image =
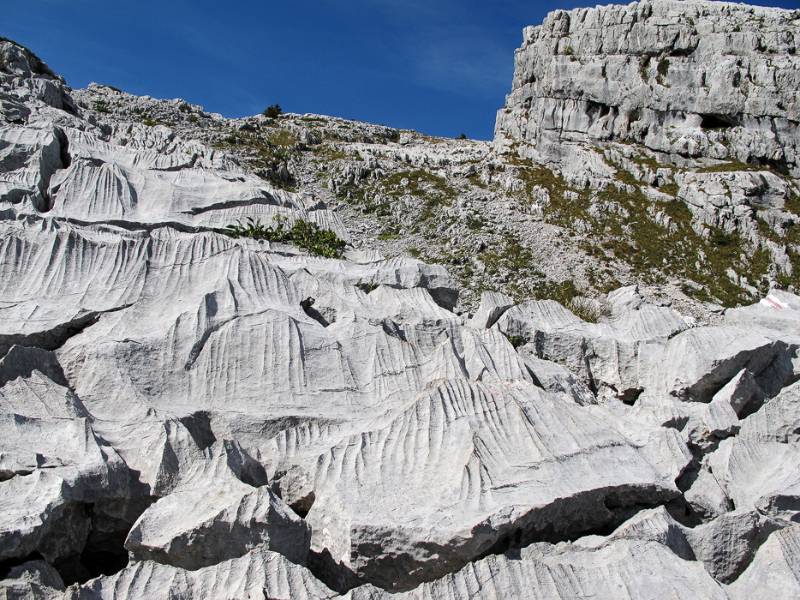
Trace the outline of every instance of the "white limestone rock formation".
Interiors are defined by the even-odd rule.
[[[154,560],[160,563],[191,570],[213,565],[230,558],[235,558],[261,546],[281,554],[293,563],[305,564],[310,540],[310,530],[306,524],[266,487],[254,489],[243,484],[232,486],[216,484],[210,487],[201,487],[176,491],[159,500],[145,511],[132,527],[125,542],[125,547],[137,561]]]
[[[765,403],[759,411],[743,420],[737,436],[722,442],[717,450],[707,458],[708,466],[725,494],[738,509],[757,509],[760,513],[788,524],[797,520],[800,494],[800,476],[796,469],[787,467],[796,463],[800,449],[798,434],[800,411],[800,381],[784,390],[774,398]]]
[[[9,569],[6,578],[0,580],[0,596],[5,600],[62,600],[65,587],[60,575],[52,566],[41,560],[27,562]]]
[[[671,258],[671,269],[683,270],[681,277],[694,283],[684,290],[703,290],[719,304],[736,304],[725,290],[731,283],[752,299],[779,283],[797,287],[800,253],[793,230],[800,221],[800,134],[796,90],[800,81],[800,12],[704,0],[645,0],[629,4],[553,11],[540,26],[527,27],[516,55],[513,87],[497,117],[494,142],[500,151],[532,159],[540,168],[553,168],[563,177],[559,184],[548,183],[549,197],[538,204],[546,220],[566,228],[593,247],[592,258],[601,257],[610,246],[623,246],[613,254],[640,271],[642,262],[625,256],[624,247],[632,242],[635,254],[644,253],[648,242],[658,238],[663,246],[685,244],[699,247],[683,259]],[[722,267],[709,257],[717,245],[739,247],[739,261],[733,248]],[[618,216],[616,229],[605,216],[610,212]],[[709,287],[707,274],[720,279]],[[645,271],[659,270],[662,265],[652,264]]]
[[[240,557],[195,570],[187,570],[150,561],[138,562],[113,575],[94,579],[79,587],[75,586],[68,588],[63,600],[136,600],[144,598],[155,600],[195,600],[199,598],[210,600],[229,600],[233,598],[288,598],[302,600],[324,600],[338,595],[316,579],[303,567],[290,562],[280,554],[263,549],[256,549]]]
[[[632,504],[656,505],[678,496],[674,482],[691,459],[675,432],[663,428],[628,438],[602,407],[584,407],[526,385],[506,383],[492,384],[445,383],[420,395],[417,401],[382,427],[347,438],[316,460],[316,499],[307,519],[314,530],[313,546],[330,554],[361,578],[389,589],[407,589],[417,582],[437,578],[490,551],[511,544],[517,545],[544,538],[562,538],[613,524],[621,518],[614,508]]]
[[[490,328],[502,315],[505,311],[513,306],[514,302],[512,298],[505,294],[494,292],[484,292],[481,297],[481,303],[476,314],[470,319],[470,325],[479,328]]]
[[[268,125],[264,117],[230,121],[184,103],[136,98],[98,86],[74,93],[27,50],[0,40],[0,592],[10,597],[84,600],[383,597],[436,598],[486,597],[717,598],[757,591],[768,561],[783,560],[779,583],[791,589],[794,567],[791,551],[798,506],[796,406],[800,381],[800,298],[787,292],[772,291],[761,303],[715,315],[713,326],[652,302],[652,289],[630,285],[598,298],[515,302],[503,292],[486,293],[474,317],[459,309],[459,284],[445,268],[397,253],[388,259],[370,249],[367,220],[344,219],[343,196],[384,211],[403,225],[403,210],[423,211],[412,188],[437,196],[436,226],[474,219],[479,205],[560,254],[554,236],[538,238],[531,207],[522,221],[505,194],[532,193],[544,205],[557,200],[554,190],[516,178],[516,166],[484,144],[428,143],[423,137],[375,126],[295,115]],[[776,89],[753,92],[750,127],[763,137],[741,136],[729,149],[738,160],[772,160],[794,170],[795,132],[779,111],[792,79],[793,13],[666,1],[612,8],[553,16],[535,36],[556,30],[574,42],[573,57],[606,52],[612,39],[634,44],[628,29],[641,33],[640,44],[687,49],[661,77],[693,76],[692,61],[729,47],[712,30],[705,42],[671,25],[681,4],[704,33],[715,14],[735,24],[743,13],[770,21],[761,41],[775,55]],[[788,223],[790,186],[749,172],[737,177],[664,176],[696,209],[698,222],[740,232],[754,193],[777,224]],[[245,217],[311,221],[351,242],[339,258],[324,258],[290,244],[231,237],[219,229]],[[608,113],[595,127],[661,149],[698,114],[719,115],[706,105],[682,108],[646,135]],[[245,142],[275,128],[306,148],[268,169],[220,138],[234,130]],[[522,244],[481,248],[497,262],[526,256]],[[327,196],[302,176],[311,164],[326,164]],[[708,212],[705,203],[723,182],[737,199]],[[761,79],[764,53],[756,47],[740,59]],[[617,75],[633,67],[621,62],[650,46],[612,52]],[[547,153],[548,122],[526,125]],[[358,157],[340,158],[323,136],[333,136]],[[579,105],[556,95],[543,102],[558,111]],[[175,125],[135,122],[135,108]],[[545,61],[568,64],[560,41]],[[729,158],[709,151],[702,134],[695,157]],[[396,184],[399,189],[357,187],[366,181]],[[748,20],[740,40],[758,37]],[[751,156],[736,145],[757,139]],[[482,195],[460,193],[477,180]],[[479,265],[461,253],[451,264]],[[652,20],[667,19],[665,39]],[[603,22],[605,29],[582,29],[581,23]],[[647,85],[666,87],[652,72]],[[666,116],[641,110],[642,120]],[[527,93],[544,82],[525,82]]]
[[[795,524],[773,533],[758,551],[753,561],[747,569],[728,589],[730,598],[736,600],[751,598],[757,595],[764,598],[785,599],[796,597],[800,592],[800,526]]]
[[[53,562],[80,554],[91,528],[91,517],[83,508],[88,502],[100,505],[107,501],[126,498],[131,494],[128,468],[113,448],[96,434],[86,409],[69,389],[52,354],[42,350],[13,346],[0,361],[0,372],[5,383],[0,391],[0,561],[37,554]]]
[[[506,311],[495,326],[505,334],[531,346],[537,357],[561,364],[577,375],[600,396],[617,398],[627,401],[635,399],[642,389],[639,361],[640,347],[666,340],[688,327],[686,320],[671,309],[649,306],[617,313],[608,323],[586,323],[555,301],[527,301]]]
[[[533,144],[538,154],[558,160],[562,143],[615,140],[639,143],[653,150],[668,154],[780,165],[800,176],[799,134],[796,117],[800,110],[795,92],[800,84],[800,57],[795,53],[800,42],[797,12],[702,0],[646,0],[638,3],[552,12],[541,26],[525,28],[523,46],[516,52],[514,84],[503,109],[498,113],[496,133],[499,137]]]
[[[658,542],[620,539],[609,541],[595,549],[566,544],[562,545],[534,544],[517,552],[487,557],[441,580],[426,584],[404,594],[389,595],[368,589],[357,589],[350,593],[350,600],[370,600],[394,598],[425,600],[516,598],[528,600],[543,600],[575,598],[589,598],[606,600],[687,597],[709,600],[726,600],[727,594],[699,564],[681,559]]]

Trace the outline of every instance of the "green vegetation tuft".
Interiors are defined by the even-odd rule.
[[[360,281],[354,285],[356,287],[365,293],[368,294],[378,288],[380,284],[371,282]]]
[[[512,346],[516,349],[528,343],[528,340],[524,336],[518,335],[512,335],[507,337]]]
[[[278,129],[278,130],[269,134],[266,139],[269,145],[283,147],[290,147],[295,146],[298,142],[297,136],[292,132],[285,129]]]
[[[330,258],[340,258],[347,243],[342,240],[332,231],[320,229],[318,225],[301,220],[296,221],[291,228],[286,228],[282,221],[278,221],[275,226],[267,226],[256,220],[248,217],[245,223],[240,222],[227,226],[221,232],[235,238],[247,238],[266,241],[291,243],[315,255]]]
[[[770,170],[765,167],[758,165],[745,163],[737,161],[730,161],[706,167],[702,167],[695,170],[698,173],[713,173],[730,172],[753,171],[759,171]]]

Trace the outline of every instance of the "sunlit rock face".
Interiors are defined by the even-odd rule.
[[[203,113],[180,101],[158,103],[97,87],[74,92],[27,49],[0,40],[0,597],[50,600],[292,598],[661,598],[789,598],[798,587],[797,553],[800,359],[800,297],[774,289],[760,301],[699,322],[672,306],[654,305],[633,284],[578,303],[516,298],[485,290],[473,315],[458,309],[461,285],[446,269],[402,253],[385,257],[363,243],[366,237],[316,186],[251,167],[243,150],[206,143],[207,132],[287,131],[312,146],[333,129],[347,147],[448,166],[505,159],[488,147],[417,140],[410,149],[380,126],[289,115],[283,129],[261,117],[240,121]],[[573,58],[590,45],[587,30],[597,30],[596,54],[625,55],[602,44],[614,18],[630,25],[622,36],[703,53],[704,44],[670,25],[681,5],[698,27],[716,13],[735,23],[764,14],[764,48],[775,46],[775,63],[794,60],[778,27],[790,28],[793,13],[694,3],[665,2],[552,15],[542,29],[527,32],[533,48],[564,23],[576,23]],[[223,227],[249,217],[267,224],[313,223],[349,244],[330,258],[296,243],[231,236]],[[331,187],[393,175],[353,165],[330,179]],[[717,185],[707,178],[686,176],[681,185],[688,204]],[[172,126],[128,118],[155,105]],[[748,175],[731,181],[742,198],[759,183]],[[341,159],[299,154],[306,168]],[[656,19],[663,21],[661,34],[630,32]],[[399,198],[398,219],[412,201]],[[778,210],[783,199],[762,194]]]
[[[769,164],[800,176],[800,132],[798,128],[800,73],[800,13],[721,2],[686,0],[646,0],[633,4],[552,12],[541,26],[525,28],[523,43],[516,55],[513,88],[497,118],[496,133],[499,138],[533,144],[538,155],[559,161],[563,142],[616,141],[640,143],[653,150],[693,158],[703,157]]]

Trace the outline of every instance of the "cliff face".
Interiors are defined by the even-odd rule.
[[[664,0],[643,1],[635,4],[553,12],[541,26],[525,28],[522,47],[516,52],[513,88],[497,118],[496,138],[533,144],[539,157],[558,160],[563,142],[621,141],[639,143],[654,151],[691,158],[702,157],[768,165],[800,177],[800,12],[761,8],[723,2]]]

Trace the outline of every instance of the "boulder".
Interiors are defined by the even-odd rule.
[[[767,540],[758,550],[752,562],[739,578],[728,587],[729,596],[734,600],[752,598],[755,589],[764,598],[786,599],[797,597],[800,592],[800,526],[795,524],[771,534]]]
[[[245,555],[255,548],[262,547],[282,555],[291,562],[305,564],[311,534],[308,526],[266,487],[254,489],[243,484],[239,486],[200,488],[176,491],[159,500],[145,511],[132,527],[125,542],[125,547],[135,560],[144,561],[150,560],[184,569],[195,570]]]

